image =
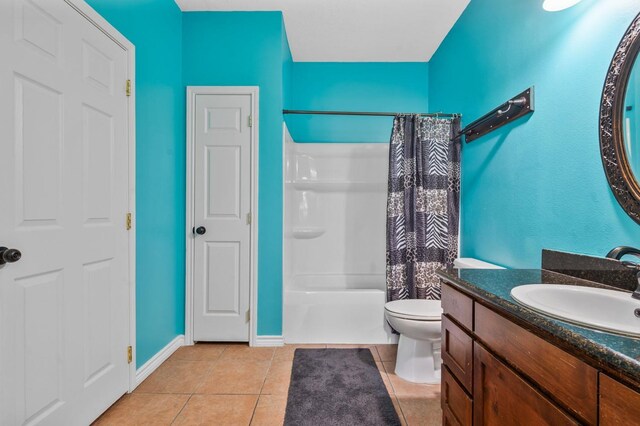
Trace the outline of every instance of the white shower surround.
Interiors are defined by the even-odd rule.
[[[294,143],[285,126],[284,149],[284,337],[285,343],[325,343],[362,344],[389,343],[398,341],[384,319],[384,305],[386,301],[385,280],[386,199],[388,160],[388,144]]]

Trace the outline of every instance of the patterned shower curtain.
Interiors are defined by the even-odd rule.
[[[387,297],[389,301],[403,299],[440,299],[440,284],[435,272],[440,269],[452,265],[458,251],[458,234],[460,179],[460,143],[452,138],[459,130],[460,122],[459,118],[447,119],[416,116],[398,115],[394,120],[390,146],[387,215],[387,258],[386,263]]]

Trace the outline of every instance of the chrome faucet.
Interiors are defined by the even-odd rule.
[[[627,261],[622,261],[621,258],[627,255],[632,255],[640,258],[640,249],[635,248],[626,246],[621,246],[613,249],[606,255],[606,257],[620,261],[623,265],[635,271],[638,283],[636,288],[634,292],[632,293],[632,297],[640,300],[640,263],[638,263]]]

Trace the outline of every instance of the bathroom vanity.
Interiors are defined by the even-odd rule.
[[[539,314],[516,303],[509,295],[512,288],[525,284],[546,283],[592,286],[603,286],[594,282],[544,270],[452,270],[437,273],[441,277],[443,317],[442,326],[442,404],[444,425],[570,425],[574,424],[627,425],[640,424],[640,339],[600,332],[580,327]]]

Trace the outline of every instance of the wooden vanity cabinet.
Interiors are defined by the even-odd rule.
[[[443,425],[574,425],[578,424],[625,425],[640,424],[640,393],[605,375],[583,361],[534,334],[444,282],[442,288],[443,319],[442,324],[442,393]]]

